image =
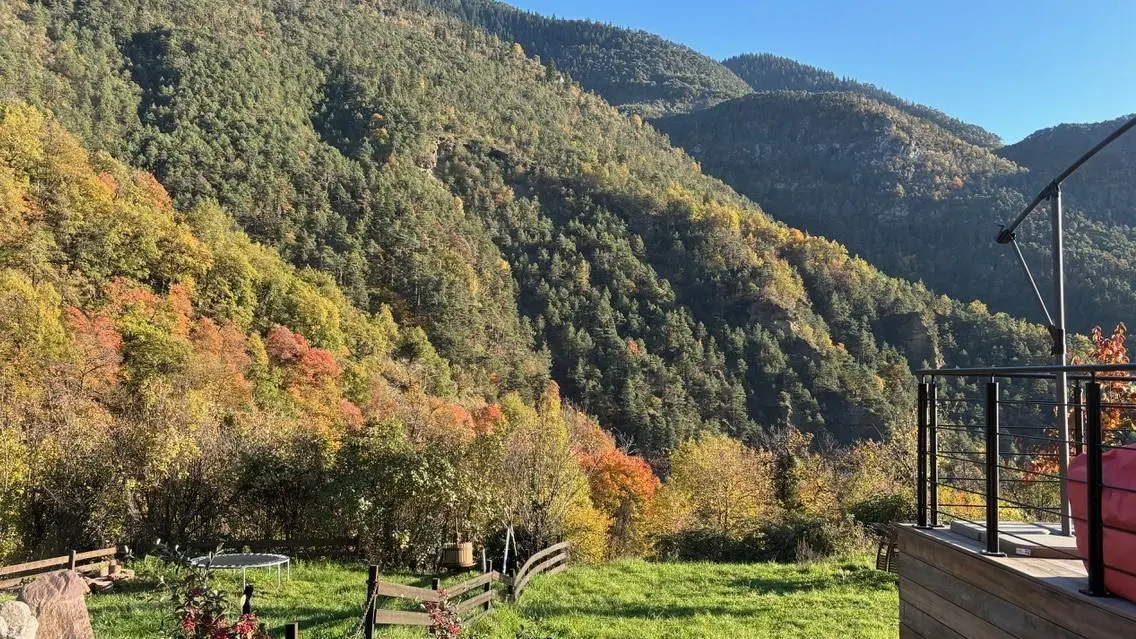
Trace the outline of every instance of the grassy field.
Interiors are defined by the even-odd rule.
[[[517,637],[528,639],[560,637],[607,639],[634,637],[638,639],[753,638],[895,638],[898,631],[898,597],[894,576],[872,570],[866,560],[798,565],[766,564],[660,564],[637,561],[625,561],[601,566],[577,568],[546,578],[526,593],[517,607],[500,610],[485,626],[488,635],[495,638]]]
[[[864,557],[846,561],[793,565],[763,564],[662,564],[639,561],[622,561],[598,566],[576,567],[561,574],[537,578],[516,607],[503,605],[470,632],[470,636],[486,639],[603,638],[675,639],[688,638],[894,638],[897,633],[898,602],[894,576],[872,570]],[[301,621],[303,639],[343,639],[356,630],[365,592],[365,567],[301,561],[279,591],[267,572],[249,576],[258,590],[254,608],[277,632],[286,621]],[[88,601],[97,639],[150,639],[158,637],[163,610],[153,591],[152,573],[143,566],[138,579],[124,592],[91,596]],[[399,628],[379,634],[395,638],[424,637],[425,632]],[[408,575],[385,575],[385,579],[425,586],[423,579]],[[223,575],[218,578],[236,595],[240,589],[239,576]]]

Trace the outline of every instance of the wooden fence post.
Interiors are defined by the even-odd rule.
[[[69,570],[75,570],[77,562],[76,555],[77,557],[77,551],[71,550],[69,554],[69,558],[68,565]]]
[[[488,561],[488,555],[485,554],[485,548],[483,545],[482,550],[482,574],[488,574],[490,571],[490,561]],[[493,581],[492,579],[485,582],[485,591],[487,592],[493,589]],[[493,606],[493,600],[489,600],[485,602],[485,612],[488,612]]]
[[[247,615],[252,613],[252,608],[253,584],[247,584],[244,589],[243,593],[241,610],[243,615]]]
[[[368,572],[367,591],[367,606],[364,615],[364,622],[363,626],[364,639],[374,639],[374,633],[376,612],[376,595],[378,583],[378,565],[371,565]]]
[[[299,639],[299,623],[290,623],[285,626],[284,631],[284,639]]]

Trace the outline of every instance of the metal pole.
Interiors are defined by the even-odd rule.
[[[986,422],[985,428],[986,502],[986,548],[982,554],[994,556],[1004,556],[1000,549],[999,528],[1000,475],[999,470],[999,383],[992,381],[987,384],[985,412]]]
[[[928,385],[925,381],[918,384],[917,397],[917,491],[916,497],[917,515],[917,527],[926,528],[928,523],[927,512],[927,414]]]
[[[928,450],[929,482],[928,480],[930,527],[939,527],[938,488],[938,474],[937,459],[938,453],[937,430],[937,385],[933,378],[929,386],[928,401]]]
[[[1103,548],[1102,493],[1102,447],[1101,385],[1094,381],[1087,385],[1087,413],[1086,451],[1087,457],[1086,472],[1087,519],[1085,523],[1088,538],[1087,557],[1088,586],[1084,593],[1094,596],[1105,596],[1107,592],[1104,582],[1105,572]]]
[[[1063,217],[1060,184],[1056,182],[1052,185],[1050,194],[1053,262],[1053,278],[1055,305],[1054,314],[1054,355],[1059,366],[1065,366],[1067,362],[1063,230]],[[1069,444],[1070,436],[1068,406],[1068,378],[1065,370],[1058,371],[1055,378],[1056,384],[1055,395],[1057,411],[1057,431],[1059,435],[1058,450],[1058,460],[1060,480],[1061,515],[1061,526],[1062,534],[1067,536],[1072,533],[1067,478],[1069,459]]]

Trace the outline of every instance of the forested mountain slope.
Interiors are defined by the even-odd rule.
[[[508,42],[518,42],[529,55],[538,56],[542,62],[567,74],[584,88],[597,94],[625,111],[650,116],[698,109],[751,92],[746,84],[718,62],[694,50],[647,32],[616,27],[592,21],[555,19],[524,11],[494,0],[419,0],[423,6],[441,9],[489,31]]]
[[[655,455],[700,430],[717,429],[753,441],[767,428],[789,424],[844,440],[884,434],[910,418],[913,364],[1021,363],[1045,351],[1040,328],[931,294],[925,288],[885,276],[835,243],[788,228],[698,169],[694,161],[651,129],[526,56],[521,48],[451,19],[390,4],[322,1],[228,3],[145,0],[44,4],[0,1],[0,94],[48,109],[89,145],[153,172],[183,210],[217,200],[254,239],[275,248],[292,263],[326,273],[356,307],[376,314],[387,306],[399,324],[424,328],[458,384],[488,401],[512,391],[535,401],[550,373],[566,396],[642,451]],[[979,172],[990,159],[977,153],[964,168]]]
[[[485,406],[481,388],[455,385],[447,362],[437,355],[420,328],[398,326],[385,306],[372,315],[354,308],[326,274],[292,268],[271,251],[250,241],[215,203],[203,202],[188,210],[176,210],[165,190],[149,174],[126,167],[103,153],[89,154],[57,123],[27,105],[0,102],[0,458],[0,557],[40,555],[78,544],[86,546],[124,540],[185,539],[219,534],[223,517],[230,530],[274,535],[283,527],[295,531],[317,513],[313,493],[324,491],[335,453],[365,425],[394,419],[419,426],[409,439],[443,427],[451,438],[475,426],[469,412]],[[350,511],[353,498],[344,483],[336,500]],[[391,432],[387,453],[409,445]]]
[[[1136,153],[1136,138],[1129,132],[1111,144],[1063,184],[1063,200],[1065,205],[1082,211],[1086,217],[1099,222],[1130,227],[1136,226]],[[1020,142],[1000,148],[998,154],[1028,169],[1029,180],[1021,180],[1021,189],[1036,193],[1049,180],[1060,174],[1067,166],[1118,128],[1132,116],[1125,116],[1115,120],[1089,124],[1063,124],[1035,132]]]
[[[996,135],[977,126],[963,122],[936,109],[905,100],[876,86],[846,78],[840,78],[829,71],[800,63],[790,59],[766,53],[762,54],[745,54],[729,58],[722,63],[756,91],[850,92],[863,95],[893,107],[898,110],[934,123],[954,134],[964,141],[984,147],[998,147],[1001,143]]]
[[[836,239],[889,274],[927,283],[932,289],[965,299],[981,299],[996,309],[1024,317],[1042,317],[1011,248],[994,243],[999,223],[1009,222],[1043,184],[1043,179],[985,148],[968,143],[934,123],[858,93],[763,92],[726,102],[707,110],[655,120],[655,125],[702,162],[706,170],[764,205],[774,216],[788,223]],[[1070,207],[1066,220],[1069,321],[1073,330],[1086,331],[1095,325],[1112,325],[1136,316],[1136,267],[1124,257],[1136,251],[1136,233],[1088,217]],[[1044,291],[1049,286],[1047,217],[1038,215],[1022,228],[1018,237]],[[1023,194],[1024,184],[1035,190]]]

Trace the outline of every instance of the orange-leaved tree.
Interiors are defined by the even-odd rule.
[[[1136,386],[1128,382],[1118,381],[1108,381],[1110,377],[1125,376],[1124,372],[1102,372],[1097,374],[1097,379],[1102,385],[1102,402],[1104,406],[1101,417],[1102,437],[1104,442],[1114,444],[1123,441],[1123,435],[1133,423],[1131,411],[1125,412],[1121,405],[1136,404]],[[1093,328],[1090,335],[1092,349],[1085,355],[1072,358],[1072,364],[1129,364],[1130,360],[1126,345],[1127,329],[1125,323],[1119,323],[1109,335],[1098,326]],[[1030,470],[1050,474],[1058,472],[1056,457],[1052,455],[1044,455],[1035,459],[1030,465]],[[1045,446],[1041,453],[1056,453],[1056,444]],[[1050,429],[1050,436],[1057,438],[1057,431]]]
[[[651,467],[643,458],[628,453],[616,446],[614,439],[591,420],[586,420],[586,424],[577,428],[578,449],[577,453],[582,468],[588,477],[591,500],[611,521],[609,532],[609,552],[614,556],[636,551],[637,540],[641,542],[635,524],[641,517],[660,484]]]

